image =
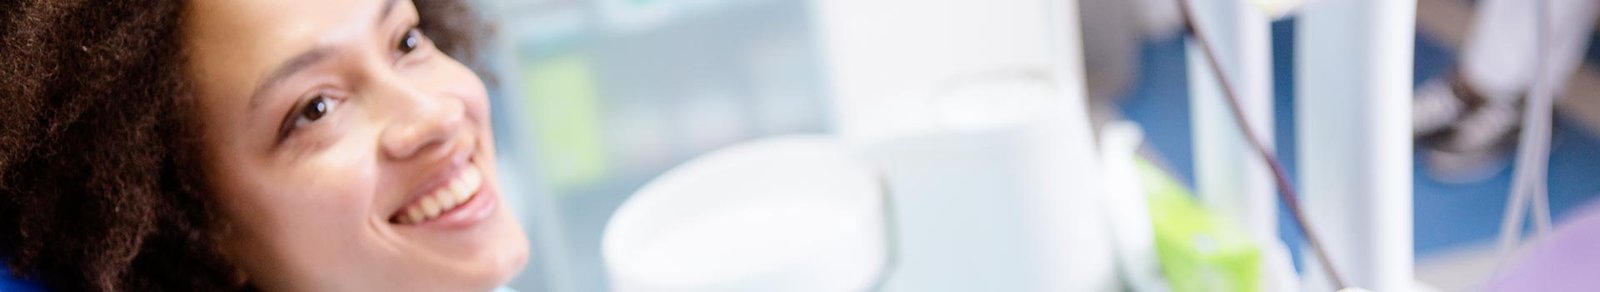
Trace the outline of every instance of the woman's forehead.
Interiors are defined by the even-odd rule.
[[[353,0],[333,1],[311,0],[203,0],[192,2],[186,17],[186,42],[190,50],[187,68],[202,112],[214,118],[230,117],[226,119],[212,119],[213,125],[222,122],[222,128],[242,129],[252,125],[245,117],[258,113],[259,93],[272,77],[296,59],[314,50],[328,50],[332,48],[349,48],[364,44],[373,37],[385,14],[397,14],[408,9],[409,0]]]
[[[301,53],[316,47],[355,41],[370,34],[379,16],[394,5],[388,5],[393,0],[344,0],[336,1],[314,0],[205,0],[191,2],[188,15],[186,40],[190,48],[191,69],[199,76],[204,76],[211,81],[234,83],[242,82],[253,83],[273,67]]]

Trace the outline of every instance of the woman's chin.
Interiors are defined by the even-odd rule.
[[[518,224],[507,208],[502,207],[499,213],[500,220],[505,226],[509,226],[508,231],[503,232],[504,237],[498,241],[502,245],[497,248],[500,252],[491,258],[493,264],[485,265],[494,268],[489,274],[493,275],[493,282],[497,287],[509,282],[526,267],[531,255],[529,242]]]
[[[509,208],[501,204],[492,208],[487,215],[470,226],[399,226],[398,230],[402,239],[411,243],[403,245],[414,247],[412,255],[401,255],[433,263],[415,263],[421,265],[430,265],[436,267],[420,269],[426,273],[440,273],[432,276],[452,279],[439,279],[448,283],[457,283],[463,291],[487,291],[507,283],[523,270],[530,257],[529,242]],[[483,195],[496,196],[481,199],[498,200],[498,188],[486,187]]]
[[[454,283],[455,288],[440,289],[436,291],[488,291],[508,283],[523,270],[530,257],[530,248],[527,240],[512,220],[509,225],[515,230],[506,232],[495,238],[488,238],[468,250],[453,248],[442,250],[435,250],[431,253],[441,256],[433,257],[447,262],[434,264],[435,268],[422,270],[425,271],[436,271],[436,275],[419,275],[418,279],[438,276],[441,283]],[[422,272],[425,274],[434,272]]]
[[[530,258],[530,245],[522,229],[508,207],[500,205],[492,216],[489,228],[492,232],[489,236],[490,241],[484,247],[488,249],[477,255],[481,261],[478,266],[488,268],[485,272],[486,279],[496,287],[509,282],[524,269]]]
[[[448,255],[460,255],[452,259],[464,261],[455,266],[467,267],[472,282],[481,284],[490,289],[506,284],[524,269],[530,258],[530,246],[523,232],[508,208],[500,207],[488,223],[491,231],[481,244],[476,246],[477,250],[448,250],[443,252]]]

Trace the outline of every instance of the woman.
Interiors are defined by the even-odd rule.
[[[0,251],[17,277],[35,280],[56,291],[486,291],[506,282],[523,267],[528,257],[526,240],[500,197],[484,82],[461,62],[472,52],[480,27],[461,0],[346,0],[114,1],[25,0],[0,3],[0,177]]]

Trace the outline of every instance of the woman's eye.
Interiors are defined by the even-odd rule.
[[[321,95],[318,95],[307,101],[298,111],[295,125],[298,126],[319,120],[327,115],[333,108],[334,104],[333,100]]]
[[[418,29],[412,28],[407,31],[401,39],[397,48],[402,54],[406,54],[412,52],[422,45],[424,39],[421,33]]]
[[[339,106],[341,100],[324,94],[318,94],[297,105],[288,111],[277,135],[277,143],[281,143],[296,133],[303,127],[310,126],[314,123],[327,117]]]

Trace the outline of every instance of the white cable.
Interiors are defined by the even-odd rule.
[[[1523,114],[1523,130],[1519,137],[1513,181],[1508,197],[1507,209],[1503,218],[1499,242],[1500,265],[1505,266],[1517,246],[1521,234],[1526,206],[1531,203],[1535,222],[1535,240],[1549,233],[1552,223],[1548,200],[1548,181],[1547,177],[1550,146],[1554,91],[1556,83],[1551,81],[1553,76],[1546,76],[1546,62],[1544,54],[1548,49],[1550,35],[1549,0],[1536,0],[1537,59],[1534,78]]]

